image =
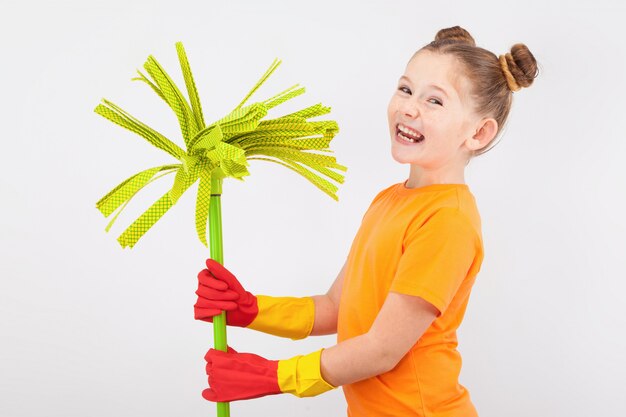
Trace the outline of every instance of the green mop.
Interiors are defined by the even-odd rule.
[[[249,160],[262,160],[278,163],[302,175],[322,191],[338,202],[337,187],[323,176],[340,183],[344,181],[343,175],[333,170],[347,171],[346,167],[337,163],[334,157],[309,151],[332,153],[330,143],[339,130],[336,122],[331,120],[311,121],[307,119],[330,113],[330,107],[325,107],[320,103],[274,119],[262,120],[270,109],[306,91],[297,84],[266,100],[245,106],[246,102],[282,62],[276,59],[254,87],[230,113],[210,125],[206,125],[193,76],[182,43],[177,41],[176,48],[189,99],[187,100],[163,68],[151,54],[143,65],[148,77],[138,70],[139,76],[131,79],[145,82],[176,113],[185,145],[186,151],[160,133],[141,122],[113,103],[105,99],[95,107],[95,112],[115,123],[141,136],[176,159],[176,163],[149,168],[124,180],[96,203],[97,209],[106,217],[114,215],[106,228],[107,232],[130,201],[142,188],[164,175],[175,174],[172,187],[129,226],[117,239],[122,247],[132,247],[178,200],[186,190],[199,180],[196,202],[195,227],[199,240],[207,247],[206,231],[207,219],[209,223],[210,257],[223,265],[221,210],[222,183],[224,178],[231,177],[241,181],[248,175]],[[223,310],[220,316],[214,316],[214,349],[227,351],[226,328],[226,314]],[[218,417],[230,417],[229,403],[217,403]]]

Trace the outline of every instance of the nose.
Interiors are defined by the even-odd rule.
[[[402,102],[400,109],[403,114],[407,117],[412,118],[416,118],[419,113],[418,107],[416,103],[414,101],[410,100],[407,99]]]

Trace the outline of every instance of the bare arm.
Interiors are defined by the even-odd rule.
[[[439,312],[434,306],[420,297],[407,295],[393,292],[389,292],[384,304],[369,331],[364,334],[344,341],[322,351],[321,362],[321,370],[323,378],[329,383],[335,386],[345,385],[389,371],[394,368],[402,358],[419,339],[437,316]]]
[[[312,297],[315,303],[315,315],[314,324],[310,335],[324,335],[335,334],[337,331],[338,310],[345,271],[347,261],[346,261],[326,295],[316,295]]]

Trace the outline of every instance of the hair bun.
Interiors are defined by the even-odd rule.
[[[455,27],[445,28],[438,31],[435,37],[435,42],[446,41],[450,43],[459,43],[468,44],[472,46],[476,46],[475,42],[473,38],[468,31],[464,29],[459,26],[453,26]]]
[[[524,87],[529,87],[538,75],[538,68],[537,63],[533,55],[527,47],[527,46],[521,43],[514,44],[510,51],[505,54],[499,56],[500,65],[507,81],[509,88],[513,91],[517,91]]]

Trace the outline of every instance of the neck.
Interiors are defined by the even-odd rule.
[[[464,169],[462,168],[456,171],[451,171],[443,169],[435,170],[429,170],[415,164],[411,164],[410,167],[409,179],[406,183],[406,188],[417,188],[434,184],[465,184]]]

